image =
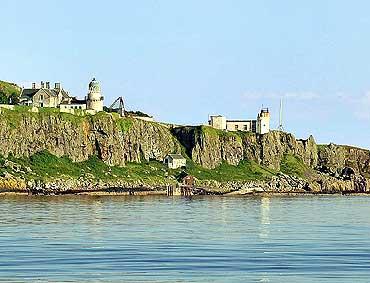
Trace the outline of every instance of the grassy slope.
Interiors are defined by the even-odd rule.
[[[18,100],[20,93],[20,88],[16,85],[12,83],[4,82],[6,81],[0,81],[0,103],[5,103],[3,104],[9,103],[9,98],[11,97],[14,103],[17,99]]]
[[[25,178],[27,180],[38,180],[49,181],[55,178],[62,179],[77,179],[81,177],[85,179],[92,179],[105,181],[110,180],[139,181],[143,181],[147,183],[156,183],[162,181],[166,178],[166,172],[160,162],[151,162],[139,164],[129,163],[124,167],[109,166],[93,155],[88,161],[74,163],[68,157],[57,157],[51,154],[46,151],[42,151],[28,158],[20,158],[8,157],[7,159],[20,166],[15,170],[5,164],[5,159],[0,157],[0,175],[6,171],[16,176]]]
[[[173,180],[182,173],[182,169],[173,170],[166,167],[160,162],[154,161],[139,163],[127,163],[125,167],[108,166],[98,158],[94,156],[87,161],[75,163],[66,157],[57,157],[51,154],[46,151],[42,151],[28,158],[15,158],[10,156],[7,159],[19,165],[18,170],[12,170],[10,166],[5,166],[5,159],[0,157],[0,175],[7,172],[19,177],[22,177],[28,180],[52,180],[53,178],[66,179],[70,178],[77,179],[81,177],[98,180],[119,180],[135,182],[142,181],[155,184],[167,180]],[[233,181],[256,180],[261,180],[272,176],[275,172],[264,168],[253,162],[247,161],[243,161],[237,166],[224,164],[212,170],[204,168],[188,160],[188,165],[186,172],[194,176],[200,180]]]
[[[281,161],[280,168],[281,172],[282,172],[288,175],[291,175],[299,177],[304,178],[310,170],[307,165],[304,164],[302,159],[297,156],[286,154]]]

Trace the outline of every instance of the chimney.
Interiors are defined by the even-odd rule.
[[[36,89],[36,83],[32,83],[32,89]]]
[[[41,88],[44,88],[44,83],[45,82],[41,81]]]
[[[46,89],[50,89],[50,82],[46,82]]]
[[[60,89],[60,83],[55,83],[55,89]]]

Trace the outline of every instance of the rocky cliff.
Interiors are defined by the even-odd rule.
[[[336,145],[332,143],[328,145],[323,145],[319,146],[318,157],[318,169],[323,172],[328,173],[333,175],[344,174],[343,170],[346,170],[348,174],[353,171],[355,173],[361,174],[367,177],[370,177],[370,151],[365,149],[348,146]]]
[[[215,168],[224,162],[234,165],[238,165],[241,160],[253,160],[262,165],[275,170],[279,171],[281,161],[284,155],[289,154],[298,156],[302,159],[304,163],[313,168],[317,166],[318,160],[318,153],[317,146],[313,137],[311,136],[306,140],[298,140],[291,134],[277,131],[273,131],[265,135],[261,135],[250,133],[233,133],[220,131],[206,126],[198,127],[178,127],[173,129],[174,134],[186,149],[189,156],[197,163],[204,167],[212,169]]]
[[[263,191],[331,192],[344,191],[366,191],[369,185],[370,169],[370,151],[347,146],[333,145],[317,145],[313,137],[303,140],[296,139],[292,134],[276,131],[263,135],[240,132],[236,133],[220,131],[206,126],[190,127],[181,126],[171,127],[157,123],[128,118],[120,118],[117,114],[100,113],[94,116],[77,116],[59,112],[55,109],[40,109],[40,113],[32,113],[28,108],[17,107],[13,110],[0,109],[0,188],[8,189],[15,184],[26,191],[29,186],[37,188],[41,186],[35,181],[44,170],[42,166],[44,160],[49,160],[48,166],[58,163],[64,174],[59,174],[58,169],[48,172],[46,178],[50,183],[42,185],[50,190],[60,189],[68,192],[68,185],[76,189],[87,188],[100,189],[140,187],[173,184],[179,172],[168,170],[160,163],[168,153],[181,153],[188,156],[190,173],[195,175],[201,185],[216,191],[221,188],[222,193],[241,190],[253,190],[257,187]],[[35,163],[32,158],[40,152],[47,152],[58,157],[68,158],[68,160],[51,159],[46,155],[41,154]],[[105,166],[90,161],[94,157]],[[73,162],[87,162],[72,167]],[[52,174],[58,174],[54,181],[50,181]],[[73,167],[73,172],[68,176],[68,170]],[[138,165],[128,166],[132,161]],[[153,160],[158,162],[154,164],[148,162]],[[301,171],[293,170],[299,166]],[[223,175],[222,180],[215,178]],[[66,183],[66,177],[71,176]]]
[[[103,113],[93,116],[86,116],[80,117],[65,113],[50,112],[42,113],[33,113],[25,111],[3,109],[0,115],[0,154],[5,157],[12,155],[16,157],[28,157],[45,149],[57,157],[66,156],[77,163],[95,155],[102,159],[106,164],[124,166],[126,162],[139,162],[152,159],[161,160],[169,153],[180,151],[180,145],[167,128],[159,124],[146,122],[140,120],[127,118],[123,119],[115,115]]]

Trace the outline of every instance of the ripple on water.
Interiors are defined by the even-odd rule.
[[[328,196],[252,198],[195,197],[191,199],[158,197],[100,197],[81,196],[75,197],[5,197],[0,200],[0,282],[30,281],[49,282],[206,282],[311,282],[316,280],[322,282],[366,282],[370,276],[370,207],[368,198],[359,196],[354,197]]]

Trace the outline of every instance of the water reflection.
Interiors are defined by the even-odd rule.
[[[96,197],[69,197],[0,198],[0,282],[240,282],[311,282],[316,281],[337,282],[344,278],[349,282],[369,282],[370,270],[370,209],[368,197],[343,197],[337,196],[315,198],[239,197],[232,198],[212,197],[195,197],[191,199],[158,197]]]
[[[262,199],[261,197],[260,212],[260,230],[259,237],[263,239],[265,239],[269,238],[270,228],[270,198],[268,197],[263,197]]]

